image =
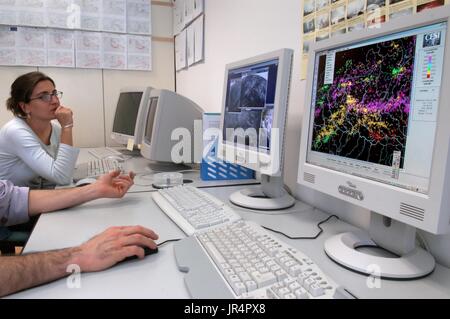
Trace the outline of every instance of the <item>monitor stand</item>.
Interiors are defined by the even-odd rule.
[[[131,151],[128,149],[118,149],[119,152],[124,155],[133,157],[137,157],[141,156],[141,154],[140,149],[134,149]]]
[[[189,170],[192,168],[191,167],[184,164],[177,164],[170,162],[151,162],[147,165],[146,169],[152,172],[158,173],[159,172],[175,172],[180,171]]]
[[[295,204],[295,199],[287,193],[287,192],[284,188],[283,178],[280,176],[272,176],[261,174],[261,186],[257,188],[246,188],[231,194],[229,199],[234,204],[246,208],[258,210],[279,210],[291,207]]]
[[[325,243],[325,252],[332,259],[346,268],[362,273],[381,278],[400,279],[414,279],[424,277],[433,271],[435,267],[435,261],[432,255],[423,249],[415,246],[415,241],[416,229],[410,226],[375,213],[371,211],[370,229],[369,234],[363,231],[342,233],[329,238]],[[390,256],[374,256],[374,248],[382,248],[394,254]],[[361,252],[362,248],[368,251]],[[373,250],[368,250],[370,246]]]

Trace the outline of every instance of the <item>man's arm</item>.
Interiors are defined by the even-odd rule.
[[[6,295],[28,288],[55,280],[66,276],[71,273],[67,271],[67,267],[74,264],[79,266],[82,272],[99,271],[110,267],[127,257],[135,255],[142,259],[144,256],[144,246],[155,249],[157,246],[154,240],[158,239],[158,235],[151,230],[140,226],[128,226],[124,227],[113,227],[94,237],[87,242],[77,247],[53,251],[17,256],[6,257],[0,256],[0,297]]]
[[[67,189],[47,190],[31,190],[29,193],[29,206],[28,208],[30,217],[41,213],[53,211],[78,205],[94,199],[103,198],[118,198],[123,197],[128,190],[133,184],[134,173],[127,175],[120,175],[119,170],[102,176],[94,183],[86,186]]]

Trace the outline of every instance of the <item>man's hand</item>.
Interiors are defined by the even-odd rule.
[[[67,267],[74,264],[78,265],[83,272],[98,271],[108,268],[127,257],[135,255],[140,258],[144,258],[144,249],[141,247],[157,248],[154,240],[158,239],[158,235],[151,230],[140,226],[126,226],[124,227],[113,227],[94,237],[80,246],[76,247],[46,252],[26,254],[19,256],[0,257],[0,297],[8,294],[51,281],[68,275]]]
[[[139,226],[125,226],[121,227],[112,227],[100,234],[94,237],[74,250],[75,250],[73,257],[72,263],[80,266],[82,272],[100,271],[110,267],[121,261],[127,257],[137,255],[140,259],[144,258],[144,246],[153,249],[157,248],[157,244],[153,241],[158,239],[158,235],[152,230]]]
[[[61,127],[63,127],[70,124],[73,124],[73,113],[71,109],[63,106],[59,106],[55,111],[55,116],[59,123],[60,123]]]
[[[129,189],[133,184],[133,180],[135,175],[132,171],[127,175],[120,175],[120,171],[113,171],[109,173],[101,176],[92,186],[95,187],[100,197],[111,198],[120,198],[124,196]]]

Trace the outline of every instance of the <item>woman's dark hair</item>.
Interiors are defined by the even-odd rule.
[[[39,82],[44,81],[50,81],[54,85],[56,84],[52,79],[43,73],[35,71],[34,72],[30,72],[20,76],[15,80],[11,86],[10,96],[6,102],[7,110],[11,111],[14,115],[18,117],[25,118],[26,116],[25,112],[22,109],[19,104],[20,102],[29,103],[30,101],[31,95],[34,89]]]

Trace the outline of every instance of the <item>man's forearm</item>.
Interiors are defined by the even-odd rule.
[[[29,194],[29,215],[32,216],[45,212],[49,212],[65,208],[75,206],[100,197],[94,184],[92,184],[87,186],[75,188],[51,190],[31,190]]]
[[[61,250],[18,256],[0,257],[0,297],[28,288],[52,281],[68,275],[67,270],[67,266],[73,263],[79,248],[70,248]]]

